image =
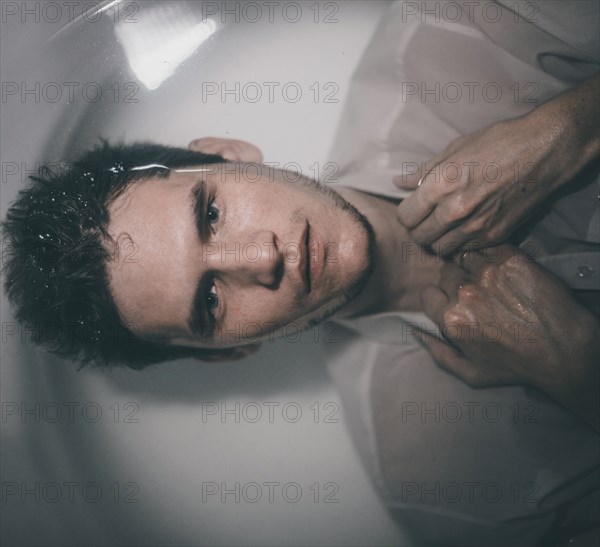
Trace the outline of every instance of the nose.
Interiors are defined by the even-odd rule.
[[[281,280],[283,272],[284,260],[282,252],[278,247],[276,235],[272,231],[262,230],[252,233],[236,234],[224,241],[213,244],[211,249],[206,254],[209,267],[225,276],[228,280],[243,286],[260,285],[271,288],[276,288]]]

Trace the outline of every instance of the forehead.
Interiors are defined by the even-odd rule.
[[[114,243],[110,246],[111,256],[107,268],[111,293],[121,314],[134,330],[168,332],[170,323],[166,319],[172,316],[174,311],[190,305],[181,298],[188,280],[184,271],[176,265],[183,262],[186,251],[185,241],[193,236],[192,207],[189,197],[190,191],[197,179],[188,175],[166,179],[150,179],[133,183],[109,205],[110,219],[108,229]]]

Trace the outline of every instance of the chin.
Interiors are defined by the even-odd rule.
[[[323,299],[323,303],[318,309],[321,314],[321,320],[333,314],[339,309],[352,300],[366,287],[375,267],[377,253],[375,232],[370,222],[355,206],[338,194],[330,191],[336,205],[334,209],[340,216],[332,223],[338,227],[330,235],[332,243],[336,242],[335,251],[328,256],[325,271],[326,275],[320,290],[320,294]],[[318,320],[313,320],[314,314],[310,314],[313,325]]]
[[[346,231],[339,244],[338,261],[335,266],[339,276],[338,281],[343,299],[342,305],[352,300],[361,293],[367,284],[374,269],[376,252],[375,245],[375,237],[370,224],[365,225],[361,222],[355,224],[352,230]]]
[[[361,272],[370,267],[371,258],[374,256],[375,238],[374,231],[367,219],[361,215],[358,219],[353,218],[340,237],[338,252],[339,261],[344,265],[344,270],[348,272]]]

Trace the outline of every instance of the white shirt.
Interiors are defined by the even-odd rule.
[[[437,367],[427,352],[410,335],[411,323],[435,327],[423,314],[389,313],[338,322],[337,343],[327,345],[330,355],[329,369],[339,390],[357,449],[392,514],[419,545],[532,545],[547,531],[563,503],[576,500],[600,486],[600,439],[589,427],[537,390],[520,386],[474,389]],[[396,2],[383,18],[354,75],[330,159],[338,165],[340,183],[373,194],[400,198],[407,194],[392,184],[392,176],[415,170],[414,165],[429,160],[455,138],[499,121],[521,115],[600,70],[599,2],[505,2]],[[599,253],[598,172],[583,174],[582,189],[555,203],[548,215],[531,229],[522,245],[573,289],[598,289]]]

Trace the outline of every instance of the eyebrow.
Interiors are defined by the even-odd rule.
[[[207,321],[205,303],[203,302],[206,291],[207,276],[203,273],[194,294],[192,308],[187,321],[188,327],[193,334],[199,337],[204,341],[208,335],[206,327],[210,326],[213,322]],[[194,222],[199,239],[202,243],[207,240],[207,230],[205,218],[206,204],[206,180],[200,179],[194,185],[188,195],[193,212]]]

